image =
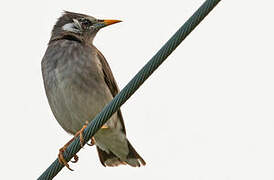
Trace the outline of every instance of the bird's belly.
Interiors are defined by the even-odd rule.
[[[102,109],[108,102],[112,100],[112,96],[108,89],[103,81],[102,82],[95,78],[94,79],[90,78],[89,83],[84,85],[80,82],[84,79],[75,77],[66,78],[66,77],[59,81],[57,77],[57,82],[55,87],[51,88],[49,98],[50,105],[55,117],[61,126],[69,133],[74,134],[82,128],[86,121],[90,122]]]

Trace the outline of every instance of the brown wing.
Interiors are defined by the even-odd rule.
[[[101,63],[103,72],[104,74],[104,79],[111,92],[113,96],[113,97],[118,94],[119,90],[118,86],[115,80],[109,65],[106,60],[102,53],[97,49],[97,55]],[[117,113],[122,125],[123,132],[126,134],[126,131],[122,115],[120,108],[119,110],[118,108]]]

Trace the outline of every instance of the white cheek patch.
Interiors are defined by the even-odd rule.
[[[67,23],[69,24],[65,24],[62,28],[63,30],[76,33],[78,34],[82,33],[81,32],[74,23]]]

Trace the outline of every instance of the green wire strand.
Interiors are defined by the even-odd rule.
[[[86,143],[107,121],[133,94],[144,82],[164,61],[176,48],[187,36],[206,16],[221,0],[206,0],[202,5],[184,24],[152,58],[134,77],[121,91],[120,93],[116,95],[110,103],[106,106],[103,109],[89,124],[85,130],[83,134]],[[48,180],[53,179],[64,166],[64,165],[59,163],[57,158],[44,172],[37,180]],[[78,137],[69,145],[64,153],[64,158],[68,161],[72,160],[71,159],[81,148],[79,137]]]

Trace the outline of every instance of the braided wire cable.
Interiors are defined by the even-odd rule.
[[[106,122],[134,93],[144,82],[164,61],[176,48],[187,36],[206,16],[221,0],[206,0],[202,5],[183,25],[150,60],[134,77],[121,91],[120,93],[116,95],[110,103],[104,107],[102,111],[92,120],[84,131],[83,136],[86,143]],[[41,180],[48,180],[53,179],[64,166],[64,165],[59,163],[57,158],[44,172],[38,179]],[[79,137],[78,137],[69,145],[63,155],[68,162],[81,148]]]

